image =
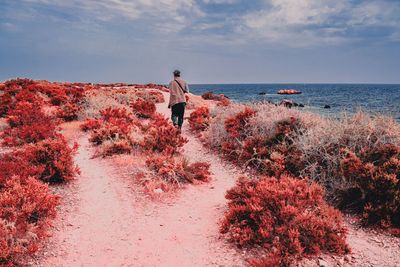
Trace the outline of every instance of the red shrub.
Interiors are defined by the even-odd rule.
[[[217,105],[218,106],[220,106],[225,107],[230,105],[231,103],[231,102],[228,98],[224,98],[218,102]]]
[[[87,131],[91,131],[100,128],[102,124],[102,120],[96,119],[90,118],[92,119],[86,119],[86,121],[80,125],[81,130],[86,132]]]
[[[189,119],[189,123],[191,130],[192,130],[197,132],[206,130],[208,128],[210,121],[210,113],[208,107],[199,107],[191,113]]]
[[[115,109],[110,108],[100,111],[104,121],[95,119],[88,119],[81,127],[82,130],[93,130],[88,140],[96,145],[103,145],[103,146],[99,154],[105,157],[115,154],[121,154],[130,153],[134,146],[139,146],[138,142],[133,137],[131,132],[137,128],[141,130],[142,129],[142,125],[140,121],[125,109]]]
[[[155,90],[151,91],[150,92],[150,100],[154,103],[164,103],[165,101],[164,95],[159,91],[153,91]]]
[[[96,129],[92,132],[90,136],[89,141],[95,144],[96,145],[100,145],[104,143],[106,141],[113,141],[121,139],[127,139],[131,129],[131,125],[127,123],[123,120],[112,120],[113,123],[105,123],[100,126],[100,128]]]
[[[50,102],[52,105],[59,106],[67,103],[69,99],[65,92],[63,91],[55,91],[50,98]]]
[[[167,122],[166,119],[158,116],[150,123],[143,140],[142,147],[147,150],[162,152],[170,155],[176,153],[181,146],[182,148],[184,144],[188,142],[188,140],[182,136],[179,130],[172,125]]]
[[[106,144],[105,144],[100,153],[101,156],[106,157],[114,155],[123,154],[128,154],[132,152],[133,147],[130,141],[131,140],[123,139],[119,139]]]
[[[196,162],[189,165],[185,168],[186,174],[186,179],[192,182],[196,180],[201,181],[205,181],[205,182],[210,180],[210,176],[211,174],[209,170],[210,166],[210,164],[205,162]]]
[[[58,197],[50,193],[47,186],[31,177],[27,179],[21,179],[16,175],[5,183],[4,187],[0,189],[0,265],[12,266],[13,263],[17,263],[19,259],[25,255],[34,253],[38,248],[40,240],[46,237],[46,232],[50,219],[54,218],[56,214],[56,207],[59,201]]]
[[[42,93],[43,94],[48,96],[49,100],[52,105],[59,106],[68,102],[70,100],[69,99],[65,91],[65,87],[59,84],[52,83],[46,82],[36,82],[36,83],[29,86],[28,88],[33,91]]]
[[[133,121],[133,117],[131,113],[129,112],[124,108],[113,108],[109,107],[101,111],[100,112],[101,115],[103,120],[107,122],[108,122],[113,119],[119,119],[123,120],[127,122],[131,122]]]
[[[14,101],[12,96],[8,94],[4,93],[4,94],[0,96],[0,117],[4,117],[11,108],[12,110],[12,108]]]
[[[34,92],[27,90],[22,90],[17,93],[15,97],[16,103],[21,102],[28,102],[36,105],[37,106],[41,107],[43,103],[43,99]]]
[[[344,157],[340,164],[340,175],[348,182],[354,185],[350,190],[354,193],[346,200],[351,203],[341,203],[347,205],[345,206],[358,204],[363,213],[363,219],[366,224],[380,224],[381,226],[388,227],[392,225],[400,227],[400,147],[390,144],[381,144],[373,148],[367,148],[362,150],[358,156],[353,152],[347,149],[342,150]]]
[[[27,89],[29,89],[29,87],[36,84],[36,82],[32,80],[28,79],[13,79],[15,80],[10,80],[5,82],[4,85],[4,91],[5,93],[11,95],[9,96],[14,96],[19,92],[22,90]]]
[[[221,227],[221,231],[228,234],[230,240],[240,246],[248,246],[259,245],[266,249],[268,256],[265,262],[277,266],[287,266],[293,259],[305,256],[317,255],[323,252],[328,252],[342,254],[350,251],[345,241],[347,231],[342,225],[341,213],[325,203],[323,189],[315,183],[309,185],[307,181],[283,176],[280,180],[266,177],[259,180],[249,180],[245,178],[241,178],[235,187],[228,191],[226,197],[229,201],[227,211]],[[264,266],[259,262],[260,266]]]
[[[77,150],[78,146],[76,143],[73,148],[69,148],[67,141],[61,135],[56,139],[46,139],[34,145],[27,145],[24,150],[19,151],[19,155],[32,165],[42,169],[39,179],[46,182],[62,182],[74,179],[74,178],[79,172],[79,168],[74,165],[73,157]]]
[[[202,93],[202,98],[206,100],[213,100],[218,101],[217,105],[220,106],[229,106],[231,102],[224,94],[215,94],[212,92],[207,92],[203,94]]]
[[[147,160],[146,164],[150,170],[154,171],[157,178],[161,178],[165,181],[171,184],[190,183],[197,181],[209,181],[211,174],[209,170],[210,164],[203,162],[197,162],[190,165],[187,160],[183,158],[176,159],[170,156],[155,156],[157,157],[152,157]]]
[[[7,121],[10,127],[18,127],[26,125],[30,125],[38,123],[48,123],[51,119],[45,115],[41,109],[41,106],[35,106],[35,104],[23,101],[24,102],[18,102],[14,109],[9,111],[7,115]]]
[[[59,135],[56,134],[54,124],[51,123],[46,125],[46,124],[35,123],[31,125],[25,125],[20,127],[14,128],[9,128],[5,130],[2,134],[3,140],[3,145],[10,146],[20,146],[26,144],[33,144],[49,138],[54,138]]]
[[[65,121],[70,121],[77,120],[81,109],[80,108],[80,107],[75,104],[71,103],[66,103],[66,104],[59,108],[57,112],[57,117],[62,119]]]
[[[151,122],[149,126],[156,127],[166,127],[171,124],[168,121],[168,120],[163,114],[159,113],[156,112],[153,116]]]
[[[146,164],[149,169],[155,172],[156,177],[160,177],[169,183],[174,184],[179,184],[183,182],[186,182],[183,164],[177,164],[174,158],[169,156],[155,156],[146,160]]]
[[[21,179],[29,177],[40,177],[41,173],[44,171],[43,167],[39,166],[32,165],[31,163],[26,160],[25,154],[18,151],[14,151],[0,156],[0,189],[5,185],[6,181],[12,178],[13,176],[18,175]]]
[[[210,92],[206,92],[202,94],[202,98],[206,100],[213,100],[217,97],[216,96],[213,92],[208,91]]]
[[[139,117],[144,118],[151,118],[154,114],[156,110],[156,107],[154,103],[149,101],[143,100],[139,98],[134,102],[131,105],[131,107],[136,115]]]
[[[225,121],[225,126],[227,131],[231,137],[221,144],[221,151],[228,159],[239,163],[252,166],[258,171],[265,175],[272,176],[279,178],[281,174],[287,172],[292,175],[299,175],[299,172],[304,168],[301,151],[294,146],[292,139],[300,129],[300,121],[294,118],[289,118],[275,123],[274,132],[269,136],[262,136],[258,133],[253,131],[253,128],[248,124],[250,119],[254,113],[250,110],[245,110],[230,118]]]
[[[234,116],[230,118],[228,118],[225,122],[225,128],[229,135],[233,138],[237,138],[242,139],[246,137],[247,137],[248,128],[248,124],[250,119],[255,116],[256,112],[247,106],[243,111],[238,113]]]
[[[56,135],[56,126],[49,116],[45,115],[40,106],[35,106],[34,104],[27,102],[19,102],[14,109],[9,111],[7,115],[7,121],[11,128],[5,130],[2,135],[4,144],[9,146],[20,145],[27,143],[34,143]]]
[[[70,99],[70,102],[77,104],[81,103],[84,100],[85,96],[85,91],[84,87],[77,85],[69,85],[65,87],[65,92]]]

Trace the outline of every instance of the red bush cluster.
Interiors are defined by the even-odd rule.
[[[151,118],[154,114],[156,111],[156,107],[154,103],[138,98],[140,99],[138,99],[132,103],[131,102],[131,107],[136,115],[141,118]]]
[[[225,128],[228,134],[229,138],[221,144],[221,151],[228,159],[239,163],[252,166],[263,174],[277,177],[286,172],[293,175],[298,175],[303,166],[302,155],[300,151],[293,145],[292,138],[298,132],[301,127],[298,119],[292,117],[285,120],[275,122],[273,134],[269,136],[262,136],[258,133],[253,132],[253,129],[249,123],[251,119],[255,116],[256,112],[249,108],[245,108],[245,110],[225,120]]]
[[[9,179],[0,189],[0,266],[10,266],[16,262],[24,255],[33,253],[37,251],[39,244],[39,240],[46,236],[46,231],[50,219],[54,218],[56,214],[56,207],[59,201],[57,196],[50,193],[48,187],[31,177],[22,180],[19,176],[15,176]]]
[[[72,148],[69,147],[67,142],[63,136],[58,136],[57,139],[46,139],[35,144],[29,144],[18,150],[6,154],[0,157],[0,175],[3,179],[0,179],[0,186],[9,178],[14,175],[18,175],[22,178],[30,176],[35,177],[45,182],[64,182],[72,179],[79,173],[79,169],[74,164],[73,157],[77,149],[77,144]]]
[[[43,99],[39,96],[33,91],[30,91],[25,89],[18,92],[15,96],[15,104],[19,102],[28,102],[39,106],[40,107],[44,103]]]
[[[102,124],[100,128],[93,130],[93,131],[90,136],[89,141],[96,145],[100,145],[104,143],[106,141],[113,141],[123,139],[128,139],[128,137],[130,130],[130,125],[127,123],[120,120],[116,120],[112,122],[114,123],[106,123]]]
[[[86,132],[89,131],[95,130],[100,128],[103,122],[101,121],[103,120],[90,118],[88,119],[86,119],[85,122],[80,125],[81,130]]]
[[[3,92],[0,98],[0,117],[4,117],[10,110],[14,109],[15,105],[20,101],[23,101],[32,103],[36,103],[39,101],[39,97],[32,90],[28,89],[35,82],[27,79],[17,79],[15,80],[6,81],[3,86],[2,91]]]
[[[25,79],[17,79],[5,83],[2,89],[0,108],[0,116],[6,116],[8,127],[1,134],[4,144],[10,146],[19,146],[11,152],[6,153],[0,156],[0,265],[12,266],[24,255],[34,253],[38,248],[41,239],[46,236],[46,229],[49,225],[49,220],[55,216],[58,198],[50,193],[47,187],[40,180],[47,182],[62,182],[72,179],[79,171],[72,160],[77,147],[70,148],[62,135],[58,133],[55,121],[43,111],[47,104],[45,95],[49,96],[49,102],[57,105],[64,104],[66,108],[70,105],[68,96],[66,96],[63,86],[42,82],[38,82]],[[64,109],[64,118],[68,120],[75,116],[68,109]]]
[[[69,102],[71,103],[78,104],[82,103],[85,97],[85,90],[83,86],[78,84],[72,84],[70,85],[65,85],[65,92],[69,98],[70,99]]]
[[[220,100],[222,96],[223,97],[224,97],[223,95],[219,95],[212,93],[214,92],[209,91],[204,93],[203,93],[201,97],[206,100]]]
[[[130,113],[124,108],[123,109],[117,108],[108,108],[99,112],[102,116],[102,120],[91,119],[86,122],[83,127],[85,128],[88,127],[94,129],[89,140],[97,145],[103,144],[102,143],[107,140],[127,139],[130,132],[133,126],[142,127],[141,123]]]
[[[147,160],[146,164],[150,170],[154,171],[157,178],[161,178],[168,183],[173,184],[188,183],[186,182],[192,183],[196,181],[209,181],[211,174],[209,170],[210,164],[203,162],[197,162],[190,165],[187,160],[183,159],[175,159],[174,157],[166,156],[161,155],[161,156],[152,157]]]
[[[165,102],[165,99],[163,94],[161,93],[163,92],[153,90],[149,91],[150,90],[137,90],[135,93],[135,97],[139,99],[141,99],[147,102],[150,102],[155,104],[157,103],[161,103]]]
[[[59,117],[64,118],[67,120],[73,120],[70,118],[75,118],[74,112],[77,113],[78,105],[84,100],[84,88],[76,85],[66,84],[58,84],[41,81],[36,81],[25,79],[17,79],[8,81],[4,84],[3,93],[0,97],[0,116],[5,116],[9,111],[14,109],[18,102],[28,102],[32,104],[37,108],[41,108],[45,102],[43,97],[43,95],[48,97],[48,103],[55,106],[62,106],[58,113]],[[41,96],[37,93],[43,94]]]
[[[258,180],[249,180],[245,178],[241,178],[235,187],[227,192],[226,197],[229,201],[228,208],[221,226],[221,232],[227,234],[230,240],[241,247],[259,245],[266,249],[268,256],[264,259],[252,261],[255,266],[288,266],[292,260],[302,256],[311,256],[326,252],[341,254],[350,252],[345,240],[347,231],[342,225],[342,220],[340,212],[327,205],[324,199],[323,189],[315,183],[309,185],[307,181],[291,178],[283,175],[279,180],[274,178],[265,177]]]
[[[77,104],[71,103],[66,103],[58,109],[57,113],[57,117],[62,119],[65,121],[73,121],[78,119],[78,116],[81,110],[81,109]]]
[[[390,144],[380,144],[373,148],[365,148],[360,151],[359,155],[347,149],[342,149],[343,159],[340,163],[340,175],[355,187],[348,190],[352,192],[352,195],[347,192],[348,197],[343,199],[349,203],[341,203],[344,205],[356,205],[362,210],[365,224],[379,224],[385,227],[395,226],[400,228],[400,147]]]
[[[140,144],[135,140],[131,134],[131,132],[135,127],[141,131],[143,126],[139,120],[125,109],[113,108],[107,108],[107,109],[100,111],[102,119],[88,119],[85,123],[80,126],[83,131],[91,131],[89,141],[96,145],[103,145],[100,155],[105,156],[110,156],[114,154],[123,154],[130,153],[133,149],[134,146],[139,146]]]
[[[248,135],[248,128],[249,120],[256,115],[256,112],[250,108],[246,107],[244,110],[238,113],[234,116],[230,118],[228,118],[225,122],[225,128],[229,135],[233,138],[240,138],[242,139],[247,137]]]
[[[199,107],[190,114],[189,121],[189,125],[192,131],[198,132],[206,130],[209,126],[210,122],[210,112],[208,108],[209,107]]]
[[[79,168],[74,165],[73,157],[77,150],[78,146],[76,143],[72,148],[69,147],[67,142],[64,137],[60,136],[56,139],[46,139],[34,145],[27,145],[23,151],[21,152],[26,161],[27,161],[32,165],[43,169],[43,170],[38,178],[46,182],[64,182],[73,179],[79,172]]]
[[[35,106],[34,104],[23,101],[17,103],[14,109],[9,111],[7,114],[7,121],[10,127],[5,130],[2,134],[3,140],[3,144],[9,146],[17,146],[29,143],[35,143],[48,138],[52,138],[56,136],[56,125],[49,116],[45,115],[40,106]]]
[[[7,153],[0,156],[0,189],[4,186],[8,180],[12,178],[13,176],[18,175],[21,179],[29,177],[34,177],[38,179],[43,171],[43,166],[36,166],[31,164],[26,158],[24,153],[20,151],[15,151],[13,152]]]
[[[60,84],[56,83],[40,82],[35,82],[37,83],[33,86],[35,91],[41,92],[42,94],[47,95],[51,104],[55,106],[60,106],[68,103],[78,105],[82,103],[84,99],[85,95],[85,86],[87,85],[77,83],[73,84],[66,83]]]
[[[229,106],[231,102],[228,97],[223,94],[215,94],[212,92],[206,92],[202,94],[202,98],[206,100],[213,100],[218,101],[217,105],[220,106]]]
[[[129,123],[130,122],[132,122],[134,118],[132,113],[130,113],[127,109],[123,108],[112,108],[110,107],[100,111],[100,114],[103,120],[106,122],[114,121],[118,119],[122,120]]]
[[[164,95],[159,91],[154,91],[154,90],[149,92],[150,98],[150,100],[154,103],[164,103],[165,101]]]
[[[134,86],[135,88],[152,89],[157,89],[161,91],[168,92],[168,88],[167,88],[163,85],[155,84],[149,83],[151,84],[129,84],[129,86]]]
[[[231,103],[231,102],[228,98],[224,98],[218,102],[217,105],[218,106],[225,107],[230,105]]]
[[[119,139],[106,144],[105,144],[100,153],[101,156],[105,157],[114,155],[119,154],[128,154],[132,152],[134,144],[132,143],[130,139]]]
[[[147,129],[146,134],[142,143],[142,147],[147,150],[165,153],[166,154],[171,155],[177,152],[179,148],[183,147],[184,144],[188,142],[188,140],[182,136],[179,130],[169,123],[167,119],[160,115],[156,114],[153,119],[149,124]]]

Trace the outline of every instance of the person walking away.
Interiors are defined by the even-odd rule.
[[[189,90],[187,82],[180,78],[181,74],[180,70],[175,70],[173,73],[174,78],[169,84],[170,97],[169,102],[168,108],[171,108],[171,119],[174,126],[180,129],[182,128],[185,110],[186,102],[185,93],[189,93]]]

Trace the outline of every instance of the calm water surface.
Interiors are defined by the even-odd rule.
[[[381,84],[377,85],[371,84],[194,84],[190,86],[191,92],[202,95],[201,94],[207,91],[224,94],[233,100],[239,102],[260,101],[267,100],[275,102],[279,102],[285,99],[289,99],[295,102],[305,104],[305,109],[323,114],[336,116],[342,112],[346,112],[353,113],[360,109],[373,114],[379,113],[391,116],[400,121],[400,85],[387,85]],[[301,95],[279,95],[275,93],[281,89],[293,89],[302,91]],[[329,109],[324,109],[325,104],[332,107]],[[266,95],[259,95],[262,91]]]

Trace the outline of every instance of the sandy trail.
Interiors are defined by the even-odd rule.
[[[131,251],[135,248],[132,242],[135,238],[131,229],[136,216],[130,190],[119,180],[114,178],[113,170],[99,159],[91,159],[92,152],[86,136],[79,138],[80,149],[75,160],[81,170],[81,174],[75,182],[73,195],[66,198],[69,203],[63,205],[72,204],[68,209],[61,212],[60,221],[56,222],[56,231],[47,246],[51,255],[46,257],[39,265],[47,266],[119,266],[131,257]]]
[[[50,239],[41,255],[37,258],[34,265],[41,266],[242,266],[246,265],[240,252],[220,238],[218,226],[226,201],[224,197],[226,190],[233,186],[239,172],[230,165],[224,165],[217,155],[210,154],[185,127],[184,134],[189,140],[184,149],[184,155],[191,161],[208,161],[211,165],[212,181],[201,185],[188,185],[179,192],[175,198],[158,202],[143,202],[143,198],[135,195],[135,190],[129,189],[130,181],[123,180],[121,174],[104,159],[91,159],[93,151],[85,135],[79,138],[80,147],[75,161],[81,167],[81,174],[70,188],[72,194],[65,196],[60,215]],[[169,117],[169,111],[165,103],[158,105],[158,111]]]

